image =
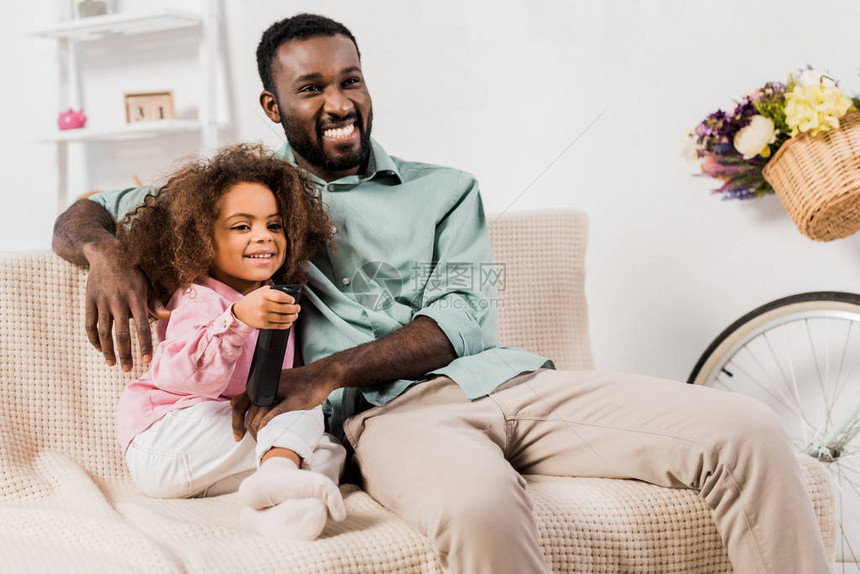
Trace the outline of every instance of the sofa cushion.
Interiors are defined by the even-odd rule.
[[[589,338],[585,285],[585,256],[587,244],[587,217],[582,211],[557,211],[553,212],[522,212],[500,215],[488,214],[491,241],[496,265],[504,269],[504,282],[497,287],[499,298],[499,338],[503,345],[520,347],[553,359],[557,368],[568,370],[589,370],[594,368]]]

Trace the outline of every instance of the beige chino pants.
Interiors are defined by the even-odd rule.
[[[542,370],[513,378],[487,397],[469,402],[454,382],[442,376],[416,386],[384,406],[372,408],[346,420],[345,433],[354,449],[367,493],[432,539],[443,566],[456,573],[524,574],[549,571],[538,543],[537,528],[521,474],[638,479],[666,487],[695,489],[711,510],[735,571],[739,573],[825,573],[829,569],[816,518],[790,444],[774,412],[751,398],[707,388],[636,375]]]

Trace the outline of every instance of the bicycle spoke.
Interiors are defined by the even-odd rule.
[[[740,372],[763,391],[772,397],[776,401],[781,403],[800,419],[800,421],[806,425],[810,431],[814,429],[811,423],[807,420],[804,414],[798,408],[783,397],[781,392],[779,395],[775,394],[763,384],[760,382],[737,363],[733,363],[733,368]],[[806,438],[806,430],[802,425],[801,428]]]
[[[766,331],[762,336],[765,341],[767,345],[774,362],[783,379],[783,381],[790,390],[792,389],[791,385],[783,369],[782,365],[777,357],[770,340]]]
[[[797,388],[797,375],[794,370],[794,362],[791,357],[791,351],[788,354],[788,371],[791,375],[792,390],[794,393],[794,401],[797,406],[798,410],[800,410],[800,394]],[[803,435],[803,442],[806,446],[810,443],[809,436],[806,431],[806,427],[801,425],[800,430]],[[820,426],[813,434],[815,438],[821,430]],[[788,345],[789,349],[790,345]]]
[[[834,399],[834,404],[835,404],[840,401],[839,400],[841,396],[843,390],[847,387],[850,380],[852,380],[852,377],[846,377],[846,380],[843,384],[838,390]],[[852,369],[852,373],[851,373],[853,376],[853,370],[855,369]]]
[[[815,370],[818,374],[818,385],[821,390],[821,395],[826,397],[824,387],[824,379],[821,375],[821,367],[818,363],[818,353],[815,349],[815,343],[812,339],[812,331],[809,330],[809,319],[804,319],[803,323],[806,327],[806,335],[809,340],[809,346],[812,350],[812,359],[815,364]],[[829,406],[825,404],[825,408],[827,409],[827,414],[828,426],[830,419],[830,410]]]
[[[828,426],[828,421],[825,419],[819,426],[812,435],[814,440],[808,441],[804,444],[803,449],[804,452],[809,452],[812,447],[814,443],[819,443],[818,437],[820,437],[826,434]]]
[[[808,431],[814,431],[814,425],[808,420],[803,412],[800,399],[797,393],[797,385],[792,386],[788,384],[777,360],[772,346],[767,339],[765,334],[765,340],[777,366],[783,376],[783,380],[789,388],[794,394],[794,400],[793,405],[791,402],[792,398],[778,389],[780,385],[769,376],[766,367],[752,351],[752,345],[745,346],[744,349],[747,353],[755,362],[771,384],[775,391],[782,397],[784,405],[799,418],[802,423],[800,427],[804,444],[810,444]],[[768,392],[760,382],[759,387]],[[745,372],[748,377],[752,379],[751,375]]]
[[[794,394],[795,402],[799,412],[801,409],[800,400],[796,374],[792,358],[792,354],[790,351],[791,345],[789,344],[784,345],[789,349],[787,355],[789,366],[790,379],[792,384],[791,389]],[[801,430],[803,437],[803,442],[807,447],[803,450],[808,450],[808,446],[811,442],[805,427],[801,425]],[[811,435],[816,438],[823,428],[820,427]],[[784,339],[787,339],[788,335],[788,330],[784,330]]]
[[[855,322],[851,321],[848,324],[848,329],[840,358],[839,365],[837,369],[836,377],[834,383],[833,394],[828,404],[831,406],[836,404],[836,400],[838,396],[839,384],[850,339],[854,323]]]
[[[841,394],[844,389],[853,378],[854,373],[856,372],[858,363],[860,363],[860,352],[853,354],[858,357],[854,362],[851,369],[847,373],[844,383],[840,387],[837,380],[837,388],[834,399],[834,405],[836,401],[837,402]],[[849,327],[849,340],[850,338],[850,327],[853,327],[854,322],[852,321]],[[846,347],[848,343],[846,340]]]
[[[860,432],[860,418],[855,418],[847,427],[844,431],[841,439],[838,446],[843,447],[852,441],[856,435]]]
[[[819,379],[819,384],[823,386],[821,370],[819,365],[817,353],[814,344],[811,333],[809,327],[809,319],[804,319],[805,324],[808,337],[812,351],[812,353]]]
[[[860,429],[860,395],[859,393],[849,405],[844,406],[837,421],[826,434],[824,437],[816,441],[818,444],[833,448],[844,449],[850,442]]]
[[[844,510],[845,498],[845,492],[842,487],[843,478],[842,474],[842,470],[846,470],[838,464],[837,473],[838,480],[833,482],[840,491],[839,504],[840,502],[839,515],[840,519],[838,525],[842,535],[841,540],[842,545],[841,550],[843,561],[845,557],[845,545],[847,544],[853,562],[857,563],[858,559],[850,542],[848,534],[845,531],[845,514]],[[860,491],[854,483],[849,481],[848,484],[856,494],[860,498]]]
[[[826,390],[827,384],[830,380],[829,376],[830,364],[829,356],[830,338],[830,329],[833,322],[828,317],[825,323],[826,327],[824,333],[824,348],[825,346],[824,359],[825,360],[823,381],[820,382],[820,389],[826,412],[826,420],[829,427],[832,423],[832,411],[834,404],[828,403]],[[810,337],[810,341],[813,348],[811,333],[809,333],[809,326],[807,320],[807,331]]]
[[[762,336],[766,343],[774,362],[783,378],[783,381],[790,391],[794,392],[794,403],[797,408],[791,409],[809,428],[810,430],[814,428],[812,424],[808,421],[803,413],[801,403],[798,392],[796,381],[790,382],[784,371],[780,362],[777,357],[772,344],[768,336],[767,332],[763,332]],[[809,442],[809,438],[806,431],[805,427],[801,426],[801,430],[804,438],[804,442]],[[790,400],[786,398],[786,401]]]
[[[842,550],[842,557],[845,558],[845,553],[844,551],[846,543],[851,557],[851,561],[858,564],[858,559],[849,541],[849,537],[845,530],[843,523],[839,521],[838,525],[841,532]],[[844,566],[843,569],[844,572]]]
[[[776,394],[756,378],[752,376],[749,372],[738,364],[739,363],[729,363],[732,367],[733,371],[738,371],[763,391],[772,397],[776,401],[781,403],[795,414],[800,416],[800,414],[791,403],[786,400],[782,393]],[[745,349],[749,354],[751,352],[745,348]],[[725,386],[729,389],[728,385]]]
[[[840,470],[849,472],[856,475],[860,478],[860,470],[846,464],[845,463],[846,460],[850,460],[849,458],[841,457],[835,462],[830,464],[836,464]],[[856,454],[851,456],[857,456]]]

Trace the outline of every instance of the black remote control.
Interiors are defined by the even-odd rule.
[[[290,329],[260,329],[252,361],[246,386],[246,391],[250,399],[255,406],[262,407],[272,406],[275,402],[286,348],[290,333]],[[272,285],[271,288],[280,290],[292,296],[297,304],[303,286],[299,284],[287,284],[285,285]]]

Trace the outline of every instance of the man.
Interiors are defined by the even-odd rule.
[[[288,142],[277,154],[309,172],[330,209],[336,249],[318,253],[312,262],[299,336],[307,365],[281,374],[281,402],[269,409],[254,409],[244,395],[234,402],[234,432],[255,432],[277,413],[324,404],[332,432],[342,432],[354,451],[367,493],[431,537],[443,565],[455,572],[546,572],[537,530],[521,473],[634,478],[669,487],[694,488],[711,508],[735,569],[739,572],[826,572],[828,565],[815,518],[787,439],[773,413],[749,398],[651,378],[594,372],[568,373],[553,371],[551,362],[522,350],[497,346],[493,285],[464,288],[447,287],[443,274],[448,263],[491,264],[492,256],[477,182],[464,172],[391,158],[371,137],[373,114],[355,39],[344,26],[327,18],[304,14],[276,23],[264,33],[256,55],[264,89],[259,100],[268,118],[283,125]],[[146,318],[146,281],[137,271],[119,269],[113,234],[115,222],[152,190],[132,189],[79,201],[56,221],[54,248],[62,257],[90,267],[87,291],[87,334],[111,365],[116,361],[110,333],[115,322],[120,363],[131,368],[129,313],[134,318],[145,361],[153,353]],[[148,305],[158,317],[166,314],[159,301]]]

